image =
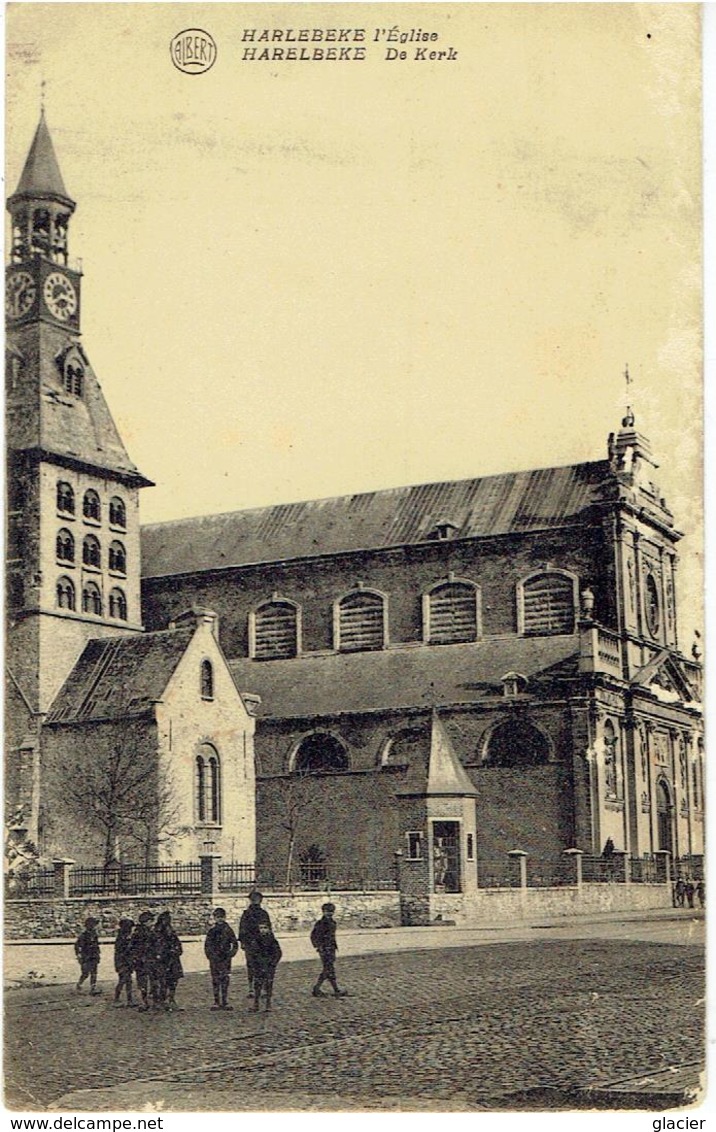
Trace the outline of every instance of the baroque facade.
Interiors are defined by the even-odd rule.
[[[74,205],[64,188],[43,120],[19,185],[8,205],[14,227],[7,298],[10,491],[8,678],[11,720],[7,781],[10,795],[26,808],[28,830],[59,854],[64,833],[41,818],[52,773],[72,728],[106,728],[116,712],[129,719],[139,704],[166,763],[176,760],[185,827],[204,832],[209,808],[219,849],[251,847],[255,807],[256,849],[261,875],[281,877],[288,851],[304,862],[335,862],[374,878],[389,876],[399,853],[404,885],[469,892],[485,874],[499,876],[509,850],[556,862],[569,847],[599,854],[606,842],[634,857],[703,853],[703,761],[700,663],[682,651],[677,629],[676,584],[678,530],[654,479],[657,465],[629,410],[601,461],[257,509],[139,527],[136,495],[148,482],[130,463],[79,339],[79,274],[68,265],[67,230]],[[221,710],[210,724],[199,677],[173,680],[168,652],[185,673],[208,661],[221,675]],[[222,786],[212,787],[207,743],[222,751]],[[182,717],[182,754],[173,753],[167,719]],[[225,754],[238,787],[229,802]],[[146,665],[138,660],[142,642],[151,641]],[[188,652],[166,643],[184,636]]]

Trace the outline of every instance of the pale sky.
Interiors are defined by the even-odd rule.
[[[143,522],[386,487],[605,458],[607,437],[624,414],[624,365],[629,361],[637,420],[661,465],[655,477],[687,538],[681,543],[681,644],[688,651],[700,615],[701,479],[701,259],[699,10],[692,5],[249,5],[15,4],[8,9],[7,156],[9,191],[14,190],[38,119],[40,79],[47,80],[47,117],[68,191],[79,204],[70,228],[71,254],[84,259],[82,337],[131,457],[158,486],[142,493]],[[243,62],[244,28],[366,27],[368,36],[396,24],[435,31],[459,57],[442,62],[386,61],[384,44],[369,43],[365,63]],[[186,26],[206,28],[219,45],[216,65],[205,75],[183,75],[170,63],[169,40]]]

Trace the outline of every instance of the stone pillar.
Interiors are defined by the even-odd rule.
[[[71,868],[75,863],[74,859],[65,858],[53,860],[54,880],[54,893],[57,898],[68,899],[70,895],[70,876]]]
[[[508,856],[515,862],[519,864],[520,889],[523,900],[525,895],[527,886],[527,852],[517,849],[508,852]]]
[[[571,848],[564,851],[565,855],[569,856],[573,859],[575,868],[575,883],[578,890],[582,890],[583,878],[582,860],[583,854],[583,850],[576,848]]]
[[[221,854],[210,852],[205,852],[200,855],[201,875],[201,891],[202,895],[212,895],[219,891],[219,868],[221,861]]]

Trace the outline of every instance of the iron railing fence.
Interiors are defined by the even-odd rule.
[[[235,892],[248,891],[256,885],[256,872],[253,864],[231,862],[224,864],[220,864],[218,872],[219,891]]]
[[[162,866],[122,865],[115,867],[75,867],[69,872],[69,896],[103,895],[108,894],[137,895],[157,893],[188,893],[201,891],[201,867],[199,863],[177,864]]]
[[[33,898],[52,897],[55,892],[55,874],[53,868],[47,869],[34,869],[30,871],[20,872],[13,874],[6,874],[4,888],[6,898]]]

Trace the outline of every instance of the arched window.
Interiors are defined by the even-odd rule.
[[[385,643],[385,600],[383,596],[371,591],[357,590],[339,600],[337,604],[337,647],[342,651],[363,651],[383,648]]]
[[[349,770],[349,760],[346,752],[341,742],[328,732],[316,732],[303,739],[296,750],[293,759],[293,771],[305,773],[333,773]]]
[[[93,582],[89,582],[84,585],[82,597],[83,612],[93,614],[98,616],[102,616],[102,599],[100,591],[97,585]]]
[[[214,824],[221,824],[221,797],[220,764],[217,751],[211,744],[205,743],[201,747],[196,759],[196,775],[195,782],[197,819],[199,823]]]
[[[58,608],[62,609],[75,610],[75,589],[72,580],[63,576],[58,579],[56,586],[56,603]]]
[[[57,482],[57,510],[64,514],[75,515],[75,502],[74,491],[70,484],[64,481]]]
[[[56,555],[58,560],[71,563],[75,561],[75,547],[74,538],[70,531],[63,528],[58,531],[56,538]]]
[[[86,535],[83,541],[83,562],[86,566],[90,566],[99,568],[101,565],[101,549],[99,541],[94,535]]]
[[[81,365],[70,361],[65,365],[64,376],[64,384],[66,391],[79,397],[82,397],[84,388],[84,371]]]
[[[489,766],[508,767],[526,767],[546,763],[549,759],[549,744],[545,736],[528,721],[520,719],[510,719],[493,730],[488,740],[484,762]]]
[[[109,597],[109,614],[111,618],[124,621],[127,621],[127,603],[125,594],[120,588],[115,587],[110,590]]]
[[[426,733],[418,728],[406,728],[397,732],[388,738],[383,747],[380,760],[382,766],[409,766],[421,753],[426,754]]]
[[[262,604],[250,615],[251,623],[250,632],[253,637],[252,655],[256,659],[273,659],[295,657],[298,652],[298,633],[299,611],[295,604],[286,600],[273,600]]]
[[[574,595],[574,579],[567,574],[554,571],[546,571],[532,576],[521,583],[521,603],[520,631],[525,635],[553,635],[573,633],[575,628]]]
[[[114,540],[110,543],[109,552],[109,569],[117,573],[126,574],[126,554],[124,545],[119,540]]]
[[[123,530],[126,529],[126,510],[124,501],[119,497],[114,497],[110,498],[109,509],[109,522],[111,526],[116,527]]]
[[[430,644],[445,644],[472,641],[478,638],[478,590],[471,582],[449,581],[434,586],[424,598],[424,637]]]
[[[83,502],[83,515],[85,519],[99,522],[101,519],[101,507],[99,495],[95,490],[90,489],[85,492]]]
[[[201,698],[205,700],[214,700],[214,677],[212,664],[208,659],[204,659],[201,663],[200,676]]]

